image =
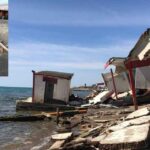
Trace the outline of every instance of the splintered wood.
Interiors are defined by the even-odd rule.
[[[133,112],[130,110],[123,110],[99,111],[93,110],[85,115],[84,116],[84,117],[80,115],[81,116],[76,115],[76,116],[71,118],[70,121],[71,122],[75,123],[77,120],[77,126],[80,132],[79,135],[75,135],[74,132],[52,135],[52,139],[56,140],[55,141],[55,142],[50,149],[52,150],[56,149],[60,150],[78,150],[82,149],[93,150],[127,150],[132,149],[137,150],[141,149],[150,148],[150,113],[149,108],[143,108],[141,109]],[[74,128],[72,128],[72,131],[74,131]]]

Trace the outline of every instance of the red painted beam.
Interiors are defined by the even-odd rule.
[[[47,76],[44,76],[43,79],[43,81],[47,81],[54,84],[57,84],[57,79],[56,78],[52,78]]]
[[[45,76],[50,77],[52,77],[53,79],[54,76],[50,75],[46,75],[43,73],[35,73],[35,75]],[[66,79],[67,80],[71,80],[63,77],[55,76],[56,78],[58,77],[59,78]]]
[[[138,106],[136,98],[135,85],[135,83],[133,75],[132,68],[130,67],[128,71],[129,71],[130,87],[131,86],[132,95],[133,103],[136,111],[138,108]]]
[[[141,67],[150,66],[150,58],[148,58],[144,60],[139,61],[141,60],[127,60],[129,61],[125,62],[125,65],[129,72],[130,84],[132,92],[133,104],[134,102],[135,110],[139,109],[138,108],[138,106],[136,98],[135,85],[135,83],[132,70],[133,68],[137,68]]]
[[[140,60],[142,61],[138,60],[128,60],[125,64],[125,65],[127,68],[127,69],[131,68],[135,68],[149,66],[150,64],[150,58],[145,59],[147,60]]]

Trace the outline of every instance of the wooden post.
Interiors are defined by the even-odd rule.
[[[56,122],[58,126],[59,120],[59,108],[57,106],[57,115]]]
[[[132,92],[133,103],[135,108],[136,111],[138,108],[138,106],[136,98],[135,86],[135,82],[133,76],[132,67],[130,62],[130,67],[128,68],[129,72],[130,85]]]
[[[113,71],[114,70],[110,69],[112,78],[114,89],[115,94],[116,98],[117,99],[118,99],[116,87],[114,78]]]
[[[33,81],[32,94],[32,103],[36,102],[34,101],[34,97],[35,85],[35,71],[32,70],[33,76]]]

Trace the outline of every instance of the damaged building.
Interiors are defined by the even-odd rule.
[[[110,73],[106,73],[102,74],[105,84],[107,87],[109,91],[113,91],[115,94],[117,99],[119,93],[131,92],[130,93],[133,98],[133,102],[135,106],[135,109],[137,109],[138,101],[141,103],[145,103],[144,102],[148,103],[148,99],[150,98],[150,29],[147,29],[141,36],[137,42],[134,47],[129,53],[129,54],[126,58],[114,57],[110,58],[106,64],[105,69],[110,65],[111,65],[115,66],[115,70],[114,74],[111,68]]]
[[[73,75],[74,74],[68,73],[58,72],[50,71],[46,71],[34,72],[33,70],[33,90],[32,101],[36,103],[64,103],[66,104],[68,102],[70,93],[70,87],[71,79]]]

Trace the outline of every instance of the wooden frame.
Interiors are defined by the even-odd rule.
[[[133,73],[133,68],[142,67],[149,66],[150,64],[150,58],[148,58],[144,60],[139,61],[141,60],[127,60],[125,63],[125,65],[129,72],[130,84],[132,92],[133,103],[136,111],[138,108],[138,104],[136,99],[135,84]]]

